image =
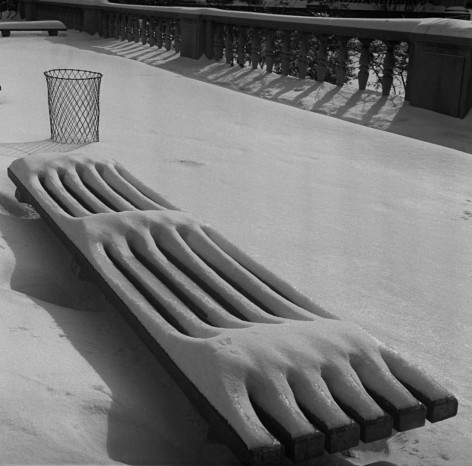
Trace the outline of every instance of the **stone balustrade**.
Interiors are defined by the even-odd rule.
[[[247,12],[232,12],[208,8],[159,7],[116,4],[103,0],[21,0],[26,19],[59,19],[68,27],[104,37],[137,42],[180,52],[181,56],[198,59],[202,56],[240,66],[263,67],[266,71],[312,79],[320,82],[328,80],[342,87],[348,79],[357,79],[360,91],[365,89],[370,75],[373,56],[381,69],[380,82],[383,96],[390,95],[396,72],[402,66],[406,100],[412,105],[460,118],[464,118],[472,106],[472,22],[448,19],[362,19],[288,16]],[[398,51],[404,60],[398,64]]]

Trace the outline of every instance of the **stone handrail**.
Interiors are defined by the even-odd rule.
[[[409,54],[405,97],[412,105],[461,118],[465,117],[472,105],[472,23],[467,21],[435,18],[425,19],[375,19],[304,17],[247,12],[232,12],[209,8],[164,7],[110,3],[106,0],[23,0],[26,19],[59,19],[72,29],[83,30],[91,34],[98,33],[103,37],[111,37],[145,43],[169,49],[173,46],[182,56],[198,59],[203,55],[216,60],[225,58],[227,64],[235,61],[242,66],[248,63],[254,68],[263,63],[268,72],[273,72],[276,58],[281,62],[276,65],[281,74],[293,74],[294,69],[300,78],[306,78],[308,57],[316,63],[316,81],[325,80],[328,67],[327,62],[334,57],[329,50],[334,42],[337,49],[334,55],[335,81],[339,86],[345,83],[349,58],[348,41],[355,38],[358,42],[358,73],[359,89],[365,89],[369,73],[369,57],[372,41],[382,41],[385,45],[383,62],[382,95],[389,95],[394,78],[395,48],[399,43],[406,43]],[[316,43],[316,54],[312,48]]]

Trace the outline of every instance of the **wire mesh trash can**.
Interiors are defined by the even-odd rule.
[[[95,142],[99,142],[99,117],[100,113],[99,98],[102,73],[75,69],[54,69],[44,72],[47,82],[50,125],[52,141],[69,144],[77,144]]]

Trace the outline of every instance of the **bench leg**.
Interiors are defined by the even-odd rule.
[[[12,31],[7,30],[3,30],[1,31],[2,33],[2,37],[6,37],[10,36],[10,32]]]
[[[58,31],[56,30],[48,30],[49,37],[50,36],[56,36],[58,35]]]

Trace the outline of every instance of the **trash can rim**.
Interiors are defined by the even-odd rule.
[[[78,80],[78,81],[102,78],[103,74],[99,72],[90,71],[88,70],[68,68],[55,68],[57,69],[52,69],[44,72],[44,75],[48,78],[67,80]],[[89,74],[88,76],[82,77],[74,77],[58,76],[53,73],[62,71],[73,72],[80,72]]]

